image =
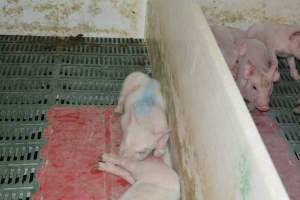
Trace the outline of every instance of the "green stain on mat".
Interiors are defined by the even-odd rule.
[[[250,164],[248,159],[245,154],[242,154],[240,158],[239,164],[240,182],[240,199],[242,200],[246,200],[249,194],[250,190],[250,179],[251,175],[250,168]]]

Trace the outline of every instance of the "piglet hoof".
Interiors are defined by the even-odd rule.
[[[300,76],[298,75],[299,76],[294,76],[293,78],[295,81],[299,81],[300,80]]]
[[[102,159],[103,155],[102,155],[98,157],[99,161],[99,162],[103,162],[103,157]]]
[[[296,73],[291,73],[291,77],[295,80],[297,81],[300,80],[300,76],[299,76],[298,72],[294,72]]]
[[[121,106],[117,106],[114,110],[114,114],[119,115],[123,114],[122,113],[122,109],[123,110]]]
[[[108,162],[109,158],[109,154],[105,153],[103,153],[103,155],[102,155],[100,160],[102,161],[100,162]]]
[[[294,109],[293,107],[293,112],[296,114],[300,114],[300,105],[296,106]]]
[[[119,156],[113,153],[108,154],[104,153],[102,156],[102,161],[104,162],[108,162],[113,164],[117,164],[119,159]]]
[[[161,157],[165,154],[165,150],[163,149],[156,149],[153,153],[154,156],[157,157]]]
[[[273,80],[274,82],[278,82],[279,81],[281,77],[280,78],[280,74],[277,70],[274,75]]]
[[[98,164],[97,169],[103,171],[108,171],[109,167],[110,166],[106,163],[102,162],[98,162]]]

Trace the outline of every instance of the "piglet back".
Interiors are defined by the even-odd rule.
[[[165,188],[158,186],[154,184],[142,182],[138,181],[133,185],[124,193],[120,199],[121,200],[179,200],[180,198],[180,192],[178,191]]]

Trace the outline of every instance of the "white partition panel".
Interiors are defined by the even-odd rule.
[[[173,160],[181,179],[183,199],[228,200],[238,199],[245,200],[284,200],[288,197],[263,143],[239,92],[214,39],[199,5],[196,1],[188,0],[149,0],[148,4],[146,26],[146,38],[150,48],[149,52],[154,68],[154,75],[161,81],[164,93],[168,103],[168,115],[171,127],[173,131],[171,139],[171,148]]]
[[[206,16],[208,21],[212,23],[221,24],[225,24],[240,27],[247,28],[251,24],[255,22],[273,21],[275,22],[291,24],[299,24],[300,18],[300,11],[299,13],[300,5],[299,0],[250,0],[252,1],[238,0],[193,0],[200,4],[204,13]]]
[[[84,34],[84,36],[103,37],[131,37],[142,38],[144,35],[144,29],[146,2],[148,0],[50,0],[2,0],[0,3],[0,34],[23,35],[39,35],[62,36],[67,36],[71,35]]]

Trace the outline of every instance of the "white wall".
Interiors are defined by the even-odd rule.
[[[0,34],[16,34],[20,35],[24,34],[39,35],[54,35],[63,36],[76,35],[82,33],[86,36],[113,37],[129,37],[144,38],[144,29],[146,2],[148,0],[62,0],[0,0]]]
[[[154,67],[154,74],[161,82],[163,91],[168,103],[168,117],[173,133],[171,137],[171,149],[174,162],[181,179],[183,199],[192,200],[286,200],[288,197],[263,143],[232,77],[218,48],[199,5],[191,0],[151,0],[148,5],[146,27],[146,38],[148,43],[151,60]]]
[[[224,24],[231,25],[239,27],[246,27],[253,22],[272,21],[283,23],[294,24],[300,24],[300,4],[299,0],[235,0],[192,0],[198,3],[202,6],[202,9],[207,18],[209,22],[217,24]]]

